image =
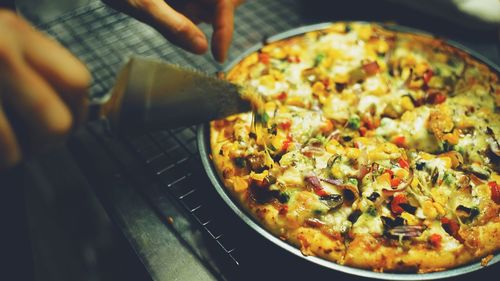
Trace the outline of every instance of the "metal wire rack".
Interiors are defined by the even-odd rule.
[[[91,98],[97,99],[107,94],[111,87],[119,67],[132,55],[160,58],[169,62],[192,67],[206,72],[213,73],[220,70],[220,66],[209,55],[194,56],[170,44],[153,29],[131,18],[109,8],[98,1],[50,22],[37,26],[42,30],[54,37],[86,63],[93,76],[93,83],[91,89]],[[198,154],[195,127],[184,127],[179,129],[154,132],[145,135],[110,141],[106,136],[96,131],[95,135],[106,146],[113,147],[113,141],[124,142],[135,154],[154,179],[162,184],[164,192],[177,200],[196,225],[205,232],[237,266],[240,262],[235,241],[235,234],[228,233],[227,216],[213,203],[216,195],[202,169]],[[296,1],[286,0],[267,1],[255,0],[245,4],[236,12],[235,19],[236,24],[232,47],[229,54],[229,61],[251,46],[270,35],[304,24],[299,14],[299,5]],[[202,30],[210,37],[211,33],[209,25],[201,25]],[[160,205],[153,208],[162,208]]]

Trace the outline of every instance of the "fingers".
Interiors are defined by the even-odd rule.
[[[74,120],[81,121],[85,110],[86,93],[90,80],[90,76],[87,70],[82,64],[60,45],[44,36],[32,28],[29,24],[12,12],[0,9],[0,34],[2,34],[0,41],[0,170],[12,166],[25,157],[35,152],[39,152],[62,142],[70,131]]]
[[[18,144],[16,137],[12,128],[1,106],[0,107],[0,156],[0,171],[5,168],[13,166],[21,160],[21,150]]]
[[[232,37],[234,16],[234,8],[244,2],[243,0],[209,0],[187,1],[171,1],[182,14],[177,11],[162,0],[102,0],[106,3],[116,9],[126,13],[152,26],[171,42],[191,52],[198,54],[202,54],[206,52],[208,48],[208,43],[206,38],[202,31],[193,23],[203,21],[212,23],[214,30],[212,38],[212,52],[216,61],[223,62],[226,58]]]
[[[5,83],[7,91],[1,94],[4,101],[4,106],[11,108],[19,122],[17,122],[16,133],[24,137],[23,142],[27,147],[22,147],[30,153],[42,151],[52,146],[63,142],[66,136],[72,128],[72,116],[69,110],[48,82],[46,81],[26,63],[20,63],[11,66],[9,78]]]
[[[216,3],[215,13],[212,25],[213,25],[214,32],[212,38],[212,52],[215,59],[221,63],[225,61],[231,43],[233,31],[234,13],[234,8],[232,0],[221,0]]]
[[[73,117],[73,125],[80,125],[85,119],[87,107],[88,89],[91,78],[90,73],[82,63],[68,51],[59,44],[51,39],[47,38],[37,31],[33,30],[23,38],[26,40],[25,45],[38,47],[27,49],[23,54],[27,62],[50,84],[63,100],[70,107]]]
[[[191,52],[198,54],[202,54],[206,52],[208,48],[208,43],[206,38],[202,31],[190,20],[185,16],[177,12],[162,0],[143,0],[134,2],[135,8],[141,11],[139,19],[144,21],[152,26],[171,42]]]

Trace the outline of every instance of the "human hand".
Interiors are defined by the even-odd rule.
[[[211,50],[214,57],[217,61],[222,62],[226,59],[227,54],[232,38],[234,9],[244,0],[169,0],[165,2],[164,0],[103,0],[103,2],[118,10],[126,13],[145,23],[150,25],[160,32],[164,37],[174,44],[183,48],[188,51],[198,54],[206,53],[208,47],[208,43],[206,38],[202,31],[195,25],[200,22],[206,22],[212,24],[214,32],[212,36]]]
[[[56,42],[37,31],[25,21],[10,10],[0,9],[0,159],[0,170],[13,166],[23,158],[37,152],[43,151],[58,143],[62,143],[69,131],[85,118],[85,104],[87,91],[91,77],[85,66],[68,51]]]

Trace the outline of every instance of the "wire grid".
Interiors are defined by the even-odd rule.
[[[191,67],[211,73],[221,70],[221,66],[216,63],[210,55],[194,56],[170,44],[153,29],[104,5],[99,1],[65,15],[51,22],[38,26],[43,30],[54,37],[86,63],[93,76],[93,83],[91,89],[91,98],[102,98],[111,88],[118,69],[132,55],[137,55],[162,59],[172,63]],[[194,126],[170,130],[161,131],[123,140],[134,150],[138,157],[151,172],[154,177],[163,184],[167,193],[177,199],[199,227],[205,230],[209,235],[235,263],[239,264],[234,237],[226,234],[228,230],[213,211],[205,195],[208,189],[215,195],[201,166],[196,143],[196,132]],[[300,7],[296,1],[288,0],[277,0],[271,1],[256,0],[248,2],[238,9],[235,18],[235,28],[232,47],[228,56],[230,61],[245,50],[269,36],[303,24],[299,13]],[[202,30],[210,37],[211,31],[209,26],[201,25]]]

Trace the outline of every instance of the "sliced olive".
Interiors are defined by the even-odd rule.
[[[424,169],[426,164],[425,162],[416,162],[415,167],[416,165],[416,169],[420,171]]]
[[[290,195],[288,193],[284,192],[281,192],[277,194],[277,198],[279,202],[283,204],[288,203],[289,199],[290,199]]]
[[[383,216],[381,216],[381,219],[386,229],[390,229],[395,227],[397,226],[401,226],[405,224],[405,220],[403,218],[399,217],[394,218]]]
[[[245,168],[246,166],[246,162],[244,157],[237,157],[233,159],[233,160],[235,164],[238,168]]]
[[[359,210],[355,210],[348,216],[348,220],[354,224],[358,219],[361,215],[363,213]]]
[[[334,209],[342,205],[343,201],[343,199],[342,195],[338,194],[328,194],[330,195],[321,196],[320,199],[322,201],[331,209]]]
[[[417,209],[417,207],[415,207],[407,203],[400,203],[399,205],[402,209],[411,214],[415,214],[415,213]]]
[[[378,197],[379,199],[380,195],[380,194],[376,192],[373,192],[372,194],[367,197],[367,199],[373,202],[377,200]]]
[[[480,214],[480,212],[478,208],[477,207],[473,207],[471,208],[461,205],[460,205],[456,208],[456,212],[457,218],[458,216],[462,222],[468,223],[470,222]]]

